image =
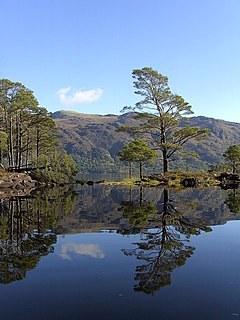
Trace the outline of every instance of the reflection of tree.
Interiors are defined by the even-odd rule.
[[[171,272],[177,267],[184,265],[186,261],[192,254],[195,248],[187,244],[191,234],[199,234],[202,230],[209,231],[210,229],[203,226],[196,225],[179,213],[174,204],[169,198],[169,192],[164,190],[157,212],[155,206],[155,213],[153,208],[149,211],[149,215],[147,217],[147,210],[143,210],[144,223],[147,220],[154,224],[155,228],[145,230],[141,234],[140,241],[136,243],[135,242],[136,248],[132,249],[123,249],[124,255],[135,256],[140,260],[144,260],[145,263],[136,267],[135,279],[138,283],[134,286],[134,290],[143,292],[147,294],[151,294],[155,291],[171,283]],[[142,219],[130,219],[128,220],[133,223],[133,227],[136,228],[135,224],[139,225],[140,220],[142,228]],[[133,210],[133,217],[136,215],[135,210]],[[131,214],[129,209],[128,215],[130,216]],[[139,214],[140,210],[137,211]]]
[[[225,203],[229,208],[230,212],[235,213],[240,213],[240,194],[239,190],[235,189],[232,189],[227,191],[227,197]]]
[[[0,204],[0,283],[8,283],[22,279],[26,276],[27,271],[36,267],[42,256],[54,251],[53,250],[52,244],[56,242],[56,236],[51,230],[59,215],[64,215],[73,209],[77,199],[75,194],[62,189],[52,189],[50,190],[38,191],[30,196],[20,197],[14,197],[10,199],[2,200]]]
[[[53,251],[52,244],[56,242],[56,235],[52,233],[38,234],[31,234],[25,235],[25,238],[14,239],[14,241],[6,241],[3,243],[1,243],[0,273],[0,283],[10,283],[14,281],[23,279],[26,275],[26,272],[36,267],[42,256],[44,256]]]
[[[122,201],[121,205],[118,210],[123,212],[123,217],[128,219],[131,226],[131,233],[137,233],[145,226],[147,221],[148,221],[149,217],[157,213],[157,211],[156,204],[152,201],[144,201],[143,198],[143,190],[142,185],[139,189],[139,200],[136,200],[138,201],[132,199],[132,191],[130,188],[129,196],[129,200],[127,201]]]

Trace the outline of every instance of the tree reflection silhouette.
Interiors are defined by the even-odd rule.
[[[125,217],[129,218],[129,221],[135,231],[137,227],[141,229],[140,237],[140,241],[135,243],[136,248],[132,249],[123,249],[124,254],[128,256],[135,256],[137,259],[145,261],[143,265],[137,265],[134,280],[138,281],[133,290],[143,292],[147,294],[152,294],[156,291],[165,286],[171,284],[171,272],[177,267],[183,266],[188,258],[193,254],[195,248],[188,244],[191,235],[196,235],[203,231],[211,231],[211,228],[193,223],[177,210],[173,202],[169,197],[169,191],[164,189],[161,199],[155,206],[151,203],[142,200],[139,202],[122,203],[121,208]],[[149,223],[155,227],[149,229]],[[190,206],[186,202],[186,209]],[[145,222],[145,231],[144,229]]]
[[[53,245],[58,238],[51,230],[59,215],[64,215],[75,206],[77,198],[74,193],[61,189],[56,189],[46,190],[40,190],[29,196],[21,197],[13,197],[9,199],[1,200],[0,205],[0,283],[10,283],[14,281],[23,279],[28,271],[36,267],[41,258],[49,253],[53,252]]]
[[[237,189],[232,189],[227,191],[227,197],[225,203],[229,208],[229,210],[233,213],[240,213],[240,191]]]
[[[150,216],[155,215],[157,212],[157,208],[155,203],[154,202],[146,201],[143,200],[143,186],[139,187],[139,199],[134,201],[132,198],[132,191],[130,187],[129,196],[129,200],[127,201],[123,201],[118,209],[118,211],[122,211],[123,213],[123,217],[128,219],[131,226],[131,233],[138,233],[145,227],[148,220]],[[123,229],[120,233],[124,233]],[[129,234],[129,230],[125,232]]]

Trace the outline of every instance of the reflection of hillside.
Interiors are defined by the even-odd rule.
[[[94,185],[96,186],[87,186],[79,187],[76,191],[78,195],[77,203],[74,210],[69,214],[65,216],[55,224],[56,232],[59,233],[84,232],[99,231],[103,229],[117,229],[126,223],[122,220],[122,214],[117,211],[120,202],[124,200],[128,195],[128,188],[114,188],[107,186]]]
[[[172,196],[178,205],[178,207],[184,209],[185,206],[189,207],[187,211],[187,217],[192,220],[201,221],[205,222],[208,225],[218,225],[226,223],[227,221],[236,220],[240,219],[240,212],[237,214],[230,211],[229,206],[226,205],[227,193],[226,191],[219,188],[208,188],[203,190],[199,189],[188,189],[176,194],[173,191]]]
[[[88,232],[106,229],[123,230],[129,230],[129,221],[126,216],[124,217],[122,212],[118,210],[122,202],[129,202],[130,198],[139,202],[139,187],[134,187],[131,191],[129,187],[115,186],[108,186],[96,185],[91,187],[82,186],[76,190],[77,196],[77,202],[74,210],[57,221],[55,225],[57,233]],[[196,222],[202,221],[207,225],[212,225],[223,224],[230,220],[235,220],[240,218],[240,214],[231,213],[226,203],[227,192],[218,188],[208,188],[206,189],[185,189],[181,191],[169,190],[169,197],[174,203],[175,207],[189,219]],[[156,205],[158,209],[161,205],[161,199],[163,195],[163,189],[157,188],[144,188],[142,196],[144,202],[150,202]],[[146,227],[151,227],[155,225],[154,221],[147,223]]]
[[[112,229],[117,230],[124,229],[129,227],[128,219],[124,218],[122,212],[118,210],[120,205],[124,201],[128,201],[130,194],[134,198],[138,199],[139,195],[139,187],[135,187],[131,189],[129,187],[119,186],[111,186],[95,185],[93,186],[81,186],[75,191],[78,195],[77,203],[74,209],[70,214],[66,215],[55,224],[55,229],[57,233],[85,232],[98,231],[105,229]],[[161,197],[162,189],[145,189],[143,193],[146,198],[151,198],[154,203]]]

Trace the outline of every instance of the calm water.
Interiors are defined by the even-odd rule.
[[[225,191],[218,188],[200,190],[196,189],[179,192],[154,188],[148,189],[97,186],[81,187],[74,190],[60,189],[45,190],[37,192],[28,197],[5,199],[1,201],[0,214],[0,239],[1,243],[0,280],[1,318],[5,320],[12,319],[145,319],[240,319],[240,192],[235,190]]]

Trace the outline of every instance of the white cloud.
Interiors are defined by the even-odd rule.
[[[98,100],[101,96],[103,92],[103,90],[99,88],[88,90],[80,90],[76,92],[71,96],[72,95],[68,96],[67,95],[71,89],[71,87],[61,88],[57,93],[57,95],[60,101],[63,105],[69,106],[73,106],[81,103],[88,102],[94,102]]]
[[[98,245],[94,244],[84,244],[70,243],[66,243],[61,246],[61,251],[59,254],[60,257],[65,260],[72,260],[72,256],[71,254],[81,255],[88,256],[93,257],[91,258],[101,259],[105,257],[105,255],[104,253]]]

